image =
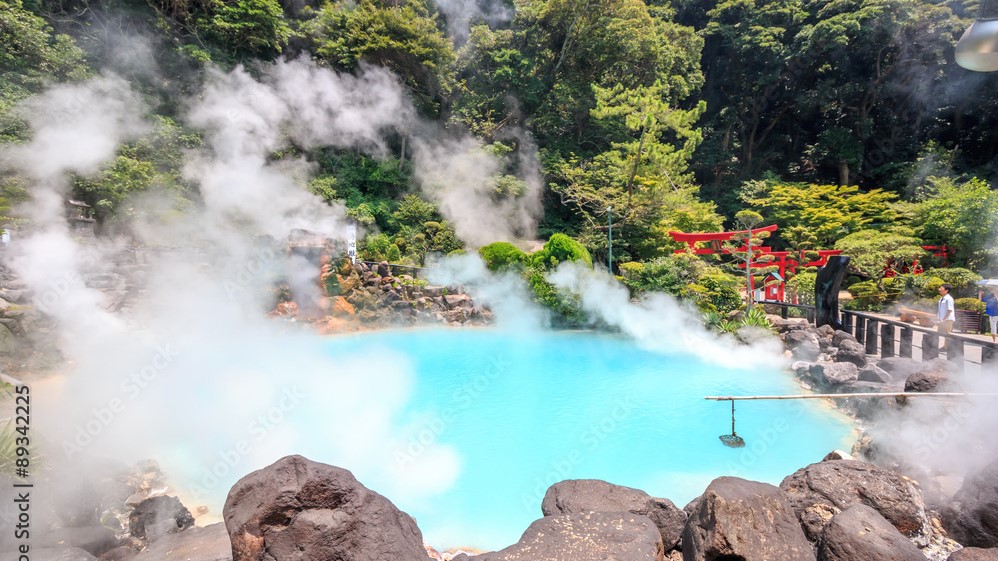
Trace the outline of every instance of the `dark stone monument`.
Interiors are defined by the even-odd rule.
[[[839,314],[838,295],[842,281],[846,273],[846,269],[850,260],[849,256],[830,256],[826,265],[818,270],[815,287],[815,303],[816,309],[815,322],[816,328],[825,325],[829,325],[837,330],[843,329]]]

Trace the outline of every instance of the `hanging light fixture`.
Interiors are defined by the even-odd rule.
[[[987,72],[998,71],[998,0],[981,0],[979,16],[964,33],[958,43],[955,50],[955,57],[958,65],[969,70],[981,72]]]

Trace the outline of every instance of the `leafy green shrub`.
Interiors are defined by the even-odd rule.
[[[698,285],[703,286],[706,290],[704,303],[711,308],[721,313],[726,313],[738,309],[742,303],[742,298],[738,288],[740,280],[729,274],[716,270],[705,273],[698,281]]]
[[[385,233],[368,235],[365,241],[364,248],[361,254],[364,260],[371,261],[387,261],[393,263],[398,263],[401,259],[401,252],[399,248]]]
[[[663,292],[676,296],[680,296],[685,287],[698,281],[707,271],[709,266],[697,256],[683,253],[665,256],[643,263],[640,268],[632,267],[633,274],[625,275],[625,284],[634,292]]]
[[[427,243],[426,251],[447,254],[453,251],[464,247],[464,243],[458,238],[454,229],[449,223],[443,222],[427,221],[423,225]]]
[[[975,311],[982,314],[986,311],[986,303],[975,298],[959,298],[954,301],[955,309],[962,310]]]
[[[918,293],[922,298],[931,298],[939,296],[939,287],[946,282],[940,278],[922,274],[917,284],[919,288]]]
[[[632,262],[619,263],[618,268],[621,277],[626,281],[639,278],[638,277],[644,269],[644,264],[640,262]]]
[[[479,248],[479,253],[489,270],[494,271],[505,271],[523,268],[527,261],[527,255],[517,247],[508,242],[495,242]]]
[[[402,199],[395,210],[391,215],[391,219],[397,227],[408,226],[416,227],[421,226],[437,217],[437,209],[433,204],[424,200],[416,194],[407,194]]]
[[[573,295],[562,293],[552,284],[547,281],[544,275],[546,271],[539,267],[529,267],[524,272],[524,277],[531,289],[534,301],[553,312],[555,324],[565,326],[578,326],[584,324],[586,316],[577,297]]]
[[[592,259],[587,249],[579,242],[564,234],[556,233],[545,243],[543,249],[530,255],[532,264],[541,267],[550,269],[565,261],[582,261],[592,268]]]
[[[954,292],[963,290],[974,286],[976,282],[980,281],[983,278],[978,274],[968,269],[964,268],[952,267],[954,268],[931,268],[923,272],[923,276],[936,277],[953,286]]]
[[[740,281],[736,277],[706,263],[697,256],[683,253],[664,256],[645,263],[625,263],[620,266],[624,284],[634,293],[649,292],[661,292],[694,302],[702,312],[716,312],[724,314],[737,309],[742,305],[742,299],[739,291]]]
[[[880,310],[888,299],[888,295],[875,281],[865,281],[851,285],[847,289],[852,296],[854,298],[843,305],[847,309],[855,310],[874,311]]]
[[[816,273],[810,272],[800,272],[787,281],[786,288],[789,294],[796,295],[799,303],[813,305],[816,285]]]
[[[772,331],[773,327],[766,314],[761,308],[753,308],[748,310],[740,320],[740,327],[757,327]]]

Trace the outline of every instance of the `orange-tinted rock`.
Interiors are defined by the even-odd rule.
[[[292,301],[290,302],[284,302],[278,303],[274,310],[267,315],[270,317],[278,317],[288,319],[296,317],[298,312],[298,305]]]
[[[356,312],[355,307],[342,296],[338,296],[332,299],[330,310],[331,314],[335,317],[350,317],[354,316]]]

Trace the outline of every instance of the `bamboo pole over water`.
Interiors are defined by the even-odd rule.
[[[941,397],[988,396],[993,397],[998,395],[998,393],[975,393],[953,392],[888,392],[886,393],[850,393],[828,394],[808,394],[757,396],[705,396],[705,400],[723,401],[760,400],[816,399],[837,399],[859,397],[879,398],[902,397]]]

